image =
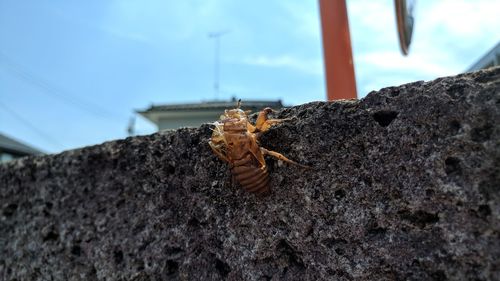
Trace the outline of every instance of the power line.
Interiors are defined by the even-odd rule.
[[[16,119],[22,123],[27,127],[28,127],[38,134],[41,137],[53,145],[55,145],[61,148],[64,148],[65,146],[61,144],[56,140],[49,135],[45,133],[42,131],[18,114],[13,110],[8,107],[4,104],[0,102],[0,107],[2,107],[5,111],[9,113]]]
[[[20,65],[14,62],[10,59],[2,52],[0,50],[0,62],[3,61],[3,64],[9,72],[26,81],[36,86],[42,90],[42,92],[64,102],[69,105],[73,106],[92,114],[107,118],[122,119],[122,118],[92,103],[90,103],[71,94],[59,88],[30,72]]]

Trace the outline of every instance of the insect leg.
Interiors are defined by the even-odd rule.
[[[256,129],[260,131],[264,131],[268,129],[269,128],[265,128],[264,126],[267,120],[267,115],[273,110],[270,108],[266,108],[260,112],[259,113],[259,114],[256,121]]]
[[[210,141],[209,140],[209,144],[214,153],[219,157],[222,161],[229,162],[229,161],[225,155],[223,155],[219,148],[218,148]]]
[[[267,131],[271,126],[288,120],[291,120],[287,118],[285,119],[267,119],[267,115],[271,112],[273,112],[274,111],[270,108],[266,108],[260,112],[257,118],[256,123],[256,129],[261,132]]]
[[[249,122],[247,122],[247,130],[252,133],[256,132],[256,127],[254,126]]]
[[[262,127],[262,131],[266,131],[267,130],[273,125],[281,123],[292,119],[288,118],[284,118],[286,119],[270,119],[266,120]]]
[[[264,148],[260,147],[261,150],[264,155],[269,155],[285,162],[299,166],[303,168],[310,169],[310,167],[305,165],[303,165],[289,159],[283,155],[277,152],[268,150]]]

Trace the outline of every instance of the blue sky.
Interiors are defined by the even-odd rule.
[[[244,99],[282,99],[288,106],[326,98],[318,4],[316,0],[245,1],[217,0],[168,1],[164,0],[138,1],[119,0],[113,1],[94,0],[86,1],[48,0],[0,0],[0,132],[50,153],[98,143],[127,136],[126,127],[135,110],[146,108],[151,104],[195,102],[217,98],[228,99],[233,96]],[[408,57],[403,57],[399,51],[392,1],[350,0],[348,7],[358,91],[358,96],[362,97],[372,90],[419,80],[427,80],[463,72],[500,40],[500,1],[491,0],[473,1],[417,1],[414,36]],[[208,38],[208,32],[228,30],[221,40],[221,92],[217,96],[213,90],[214,40]],[[156,128],[139,116],[135,127],[139,134],[153,133]]]

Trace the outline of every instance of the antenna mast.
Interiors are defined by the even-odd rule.
[[[230,32],[226,30],[227,31],[212,32],[208,34],[208,37],[214,39],[215,41],[215,46],[214,67],[214,90],[216,97],[216,99],[218,99],[220,90],[220,86],[219,82],[220,78],[220,73],[219,75],[220,69],[219,65],[220,63],[220,40],[221,36],[225,35],[226,34]]]

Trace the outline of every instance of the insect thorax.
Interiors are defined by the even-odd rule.
[[[232,119],[229,119],[225,120],[223,130],[224,128],[224,132],[231,132],[229,133],[236,132],[243,132],[247,131],[247,122],[246,118],[234,119],[236,118]]]

